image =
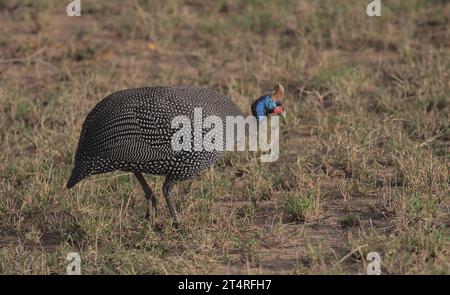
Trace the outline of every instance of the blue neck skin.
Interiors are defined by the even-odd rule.
[[[276,106],[272,99],[271,95],[266,95],[256,103],[255,109],[256,111],[256,116],[259,122],[265,119],[266,115],[266,113],[270,113]]]

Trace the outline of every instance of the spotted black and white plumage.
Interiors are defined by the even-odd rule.
[[[160,86],[125,90],[113,93],[98,103],[88,115],[83,125],[75,160],[75,166],[67,185],[69,189],[81,180],[91,175],[119,170],[133,172],[140,172],[155,175],[163,175],[173,180],[183,180],[191,177],[214,163],[221,154],[214,151],[173,151],[171,145],[171,138],[176,130],[171,128],[171,121],[175,116],[186,115],[193,121],[194,108],[203,108],[203,117],[212,115],[219,116],[225,123],[225,117],[244,115],[231,99],[211,89],[191,86],[179,87]]]

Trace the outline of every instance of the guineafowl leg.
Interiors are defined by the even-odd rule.
[[[152,206],[156,214],[157,210],[157,200],[151,189],[148,185],[142,173],[138,172],[134,172],[134,174],[138,180],[142,187],[145,194],[145,197],[147,201],[147,209],[146,213],[145,218],[148,219],[150,218],[150,214],[151,208]]]
[[[179,219],[173,200],[171,196],[171,192],[174,182],[174,181],[167,178],[166,179],[163,186],[163,193],[165,198],[171,214],[176,224],[180,224]]]

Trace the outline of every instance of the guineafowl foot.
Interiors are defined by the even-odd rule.
[[[142,187],[147,201],[147,208],[146,212],[145,219],[150,220],[148,219],[153,219],[154,215],[156,215],[157,211],[158,211],[157,200],[151,189],[148,185],[143,175],[139,172],[134,172],[134,174],[138,180]]]
[[[153,220],[155,219],[158,212],[158,209],[156,197],[152,194],[152,195],[145,194],[145,197],[147,201],[147,206],[145,218],[147,220]]]
[[[180,220],[175,206],[171,195],[171,191],[174,183],[174,181],[168,178],[166,178],[166,179],[163,186],[163,193],[173,219],[174,226],[177,227],[180,225]]]
[[[147,207],[145,217],[146,220],[154,220],[155,217],[157,212],[157,209],[153,204],[151,200],[152,199],[147,198],[147,196],[146,195],[147,201]]]

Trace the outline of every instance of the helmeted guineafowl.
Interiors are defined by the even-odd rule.
[[[244,116],[242,112],[231,99],[213,90],[206,88],[186,86],[175,87],[165,86],[159,86],[124,90],[116,92],[108,96],[98,103],[88,115],[83,125],[75,158],[75,166],[67,183],[67,188],[71,188],[83,179],[91,175],[119,170],[133,172],[143,189],[148,203],[146,218],[149,217],[151,206],[157,211],[157,199],[141,173],[166,176],[163,186],[163,193],[173,218],[178,224],[179,218],[170,194],[174,181],[189,179],[214,163],[223,153],[219,151],[195,150],[173,150],[171,140],[177,129],[172,127],[172,119],[178,116],[186,116],[192,121],[195,108],[202,108],[202,116],[216,116],[225,121],[227,116]],[[280,100],[284,92],[282,85],[277,85],[273,93],[261,97],[252,104],[252,114],[258,118],[272,113],[285,114]]]

